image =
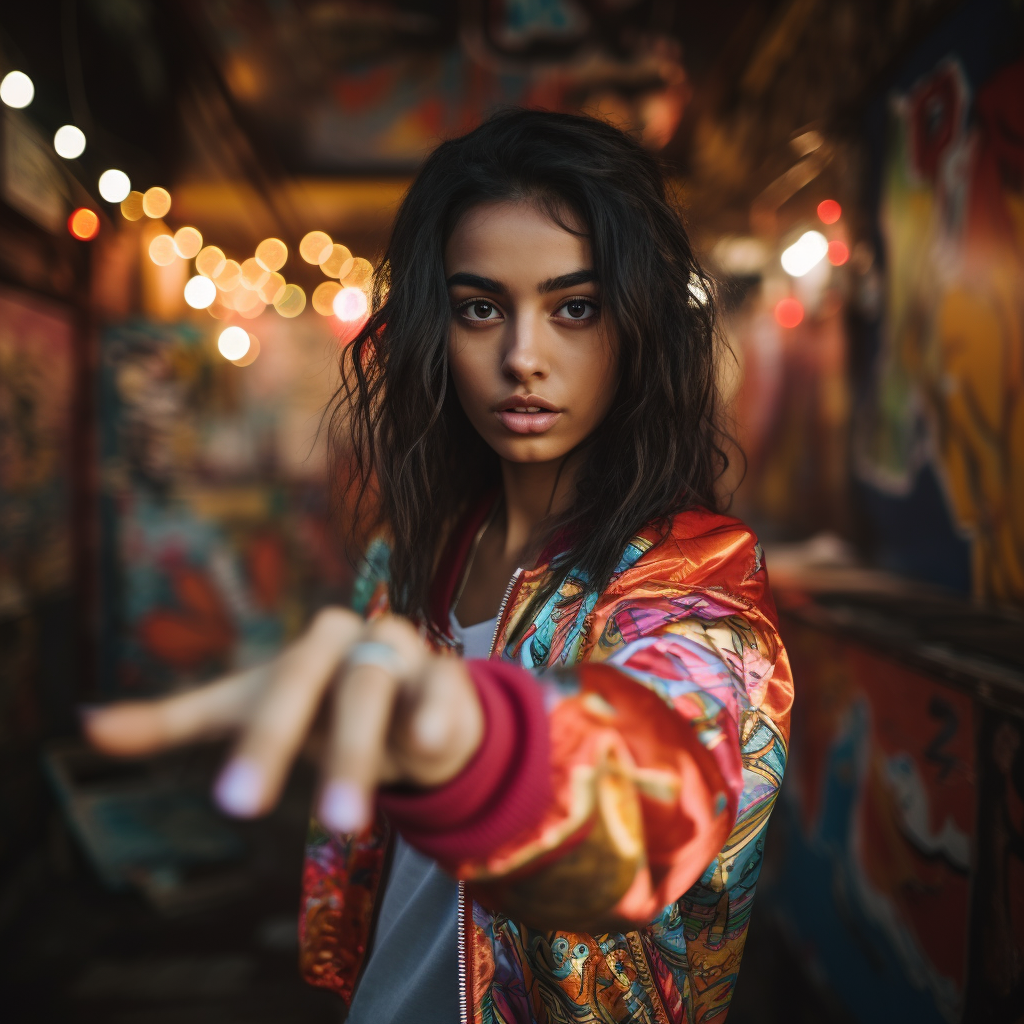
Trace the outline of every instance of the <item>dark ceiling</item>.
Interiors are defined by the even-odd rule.
[[[138,182],[243,178],[266,194],[283,178],[409,174],[435,139],[467,129],[497,106],[517,103],[556,109],[589,110],[635,130],[672,165],[710,220],[741,223],[781,204],[830,161],[893,63],[954,4],[944,0],[719,0],[715,3],[674,3],[663,0],[403,0],[360,2],[330,0],[38,0],[31,4],[5,4],[0,19],[0,68],[19,67],[34,78],[38,90],[31,117],[48,133],[67,121],[82,127],[90,141],[77,173],[88,183],[106,166],[122,166]]]

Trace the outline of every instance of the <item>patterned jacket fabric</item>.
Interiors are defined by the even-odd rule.
[[[522,623],[547,566],[521,572],[510,590],[491,657],[529,671],[544,691],[550,728],[551,800],[540,822],[481,858],[441,865],[466,884],[465,912],[460,916],[460,979],[465,1020],[481,1024],[632,1024],[723,1021],[735,986],[769,818],[785,768],[793,687],[759,544],[742,522],[696,509],[676,516],[668,528],[647,528],[628,545],[608,586],[598,593],[580,573],[570,572],[556,594]],[[368,946],[390,835],[390,824],[382,817],[361,835],[330,835],[314,821],[308,841],[300,931],[302,972],[308,981],[351,998]],[[370,617],[386,609],[387,547],[379,541],[370,550],[355,601]]]

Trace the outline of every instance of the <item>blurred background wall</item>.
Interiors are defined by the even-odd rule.
[[[288,926],[308,783],[264,832],[221,834],[205,808],[190,846],[153,808],[153,777],[202,792],[205,762],[159,768],[156,776],[112,781],[75,746],[77,703],[161,692],[267,657],[325,602],[344,600],[351,577],[330,495],[322,417],[335,387],[338,352],[363,314],[368,265],[380,258],[402,192],[430,148],[507,104],[592,113],[633,132],[668,164],[681,211],[714,280],[727,347],[720,367],[738,447],[725,486],[765,543],[800,690],[791,761],[748,961],[733,1017],[1017,1021],[1024,1013],[1024,621],[1024,10],[1018,0],[719,0],[465,0],[459,2],[41,0],[0,10],[0,931],[18,947],[3,983],[32,1004],[54,963],[65,977],[24,1019],[74,1012],[96,1020],[293,1019],[337,1012],[294,990]],[[179,972],[128,955],[138,944],[163,951]],[[115,819],[153,842],[129,857]],[[199,882],[232,874],[250,879],[243,912],[238,889]],[[222,966],[211,975],[179,952],[195,946]]]

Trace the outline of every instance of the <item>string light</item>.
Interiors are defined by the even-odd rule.
[[[174,238],[169,234],[159,234],[152,239],[149,246],[149,255],[151,260],[159,266],[170,266],[178,257],[174,244]]]
[[[86,147],[86,139],[84,133],[74,125],[64,125],[58,129],[54,136],[54,148],[58,155],[65,159],[75,159],[81,156]]]
[[[257,336],[250,333],[249,338],[250,345],[246,353],[241,357],[230,361],[236,366],[241,367],[245,367],[252,364],[260,354],[260,343]]]
[[[188,259],[195,258],[202,248],[203,239],[201,234],[195,227],[185,226],[177,230],[173,237],[176,252],[181,258]]]
[[[352,268],[354,262],[350,251],[346,246],[339,244],[333,244],[326,258],[319,264],[321,269],[326,276],[334,278],[342,277],[348,274]]]
[[[796,298],[787,297],[780,300],[775,307],[774,313],[776,321],[783,327],[788,329],[798,326],[804,318],[804,307]]]
[[[256,290],[269,280],[270,272],[262,267],[253,256],[241,263],[241,282],[244,287],[251,290]]]
[[[305,307],[306,299],[304,291],[296,284],[290,283],[285,288],[281,295],[273,306],[281,316],[291,318],[299,315]]]
[[[6,74],[0,83],[0,100],[9,107],[16,109],[23,109],[31,103],[34,97],[34,84],[27,74],[16,70]]]
[[[101,197],[108,202],[119,204],[128,196],[131,190],[130,179],[126,173],[117,169],[107,169],[99,178],[98,187]]]
[[[340,320],[350,322],[358,320],[365,316],[368,308],[368,301],[365,291],[356,287],[345,287],[340,289],[333,301],[333,311]]]
[[[317,286],[312,295],[311,303],[316,312],[324,316],[330,316],[334,314],[334,299],[342,289],[340,284],[335,281],[324,281]]]
[[[274,272],[269,275],[268,280],[257,289],[257,293],[264,302],[273,305],[282,295],[287,283],[282,274]]]
[[[258,245],[255,251],[255,259],[259,266],[269,272],[279,271],[287,261],[288,249],[284,242],[277,238],[266,238]]]
[[[830,263],[834,266],[842,266],[849,260],[850,254],[848,246],[841,240],[836,239],[828,242],[828,247],[827,256]]]
[[[824,236],[819,232],[811,230],[806,232],[794,243],[781,254],[781,264],[786,273],[794,277],[803,277],[826,256],[828,249],[828,243]]]
[[[195,309],[207,309],[217,297],[217,288],[210,279],[201,275],[194,275],[186,284],[184,290],[184,299],[189,306]]]
[[[373,265],[367,260],[357,256],[353,261],[350,269],[341,276],[341,284],[345,287],[350,287],[364,289],[368,288],[373,276]]]
[[[144,193],[142,205],[144,213],[150,218],[159,219],[165,217],[170,210],[172,203],[170,193],[164,188],[153,186]]]
[[[241,267],[235,260],[227,259],[215,275],[213,275],[213,279],[219,289],[225,292],[229,292],[238,287],[241,279]]]
[[[841,206],[837,201],[830,199],[826,199],[817,205],[817,213],[821,221],[825,224],[830,225],[835,223],[841,218]]]
[[[74,210],[67,220],[68,228],[73,237],[83,241],[90,241],[98,235],[100,225],[99,218],[93,210],[82,207]]]
[[[197,272],[208,278],[215,279],[225,265],[226,260],[224,252],[216,246],[209,245],[205,247],[198,253],[195,264]]]
[[[125,199],[121,202],[120,207],[122,215],[126,220],[134,222],[140,220],[144,215],[142,204],[143,198],[143,194],[138,191],[131,191]]]
[[[251,345],[249,334],[241,327],[234,325],[226,328],[219,335],[217,345],[220,352],[224,358],[232,361],[240,359],[246,355]]]
[[[308,233],[301,239],[299,249],[300,255],[308,264],[319,265],[329,257],[333,244],[332,239],[325,232],[316,230]]]

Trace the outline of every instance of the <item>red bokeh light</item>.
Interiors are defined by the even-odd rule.
[[[827,257],[830,263],[835,266],[840,266],[844,264],[848,261],[850,254],[848,246],[843,242],[839,240],[831,240],[828,245]]]
[[[839,203],[834,200],[828,199],[821,202],[817,207],[817,212],[821,221],[826,224],[831,224],[835,223],[840,219],[842,211]]]
[[[800,324],[804,317],[804,308],[798,300],[791,297],[780,299],[775,308],[774,314],[777,321],[783,328],[793,328]]]
[[[75,209],[69,217],[67,223],[69,231],[75,238],[84,241],[90,241],[96,237],[99,231],[100,224],[98,216],[93,210],[84,207]]]

